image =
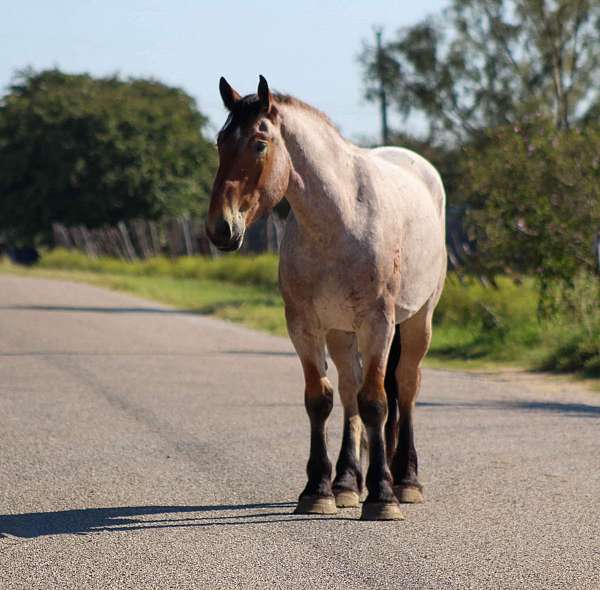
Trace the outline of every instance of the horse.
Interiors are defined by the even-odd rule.
[[[207,236],[221,251],[234,251],[240,248],[247,228],[286,197],[291,207],[280,248],[279,281],[289,336],[301,362],[305,385],[305,406],[310,424],[310,446],[306,484],[295,507],[296,514],[335,514],[338,508],[358,507],[367,487],[360,517],[364,520],[403,520],[400,503],[418,503],[424,500],[413,433],[413,410],[420,385],[422,363],[431,341],[433,312],[443,290],[447,263],[445,240],[445,191],[439,174],[429,162],[410,150],[391,147],[364,149],[347,142],[323,112],[294,97],[273,92],[262,75],[256,93],[242,97],[222,76],[218,89],[229,116],[217,137],[219,163],[212,190],[206,223]],[[326,349],[338,371],[340,396],[344,413],[343,437],[334,480],[327,449],[326,423],[333,407],[333,388],[327,376]],[[368,459],[368,469],[363,476],[364,459]]]

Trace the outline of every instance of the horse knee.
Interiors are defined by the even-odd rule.
[[[312,421],[322,422],[327,419],[333,407],[333,389],[327,377],[323,376],[316,366],[308,363],[304,364],[305,376],[305,407],[308,414]]]
[[[333,389],[327,381],[317,390],[309,390],[308,387],[305,391],[305,407],[307,412],[312,419],[319,421],[325,421],[331,412],[333,407]]]
[[[379,392],[379,395],[370,395],[366,390],[362,390],[358,396],[358,404],[360,416],[363,422],[367,428],[378,428],[382,426],[387,418],[388,410],[387,400],[384,392]]]

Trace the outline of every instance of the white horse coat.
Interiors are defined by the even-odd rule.
[[[241,245],[246,227],[286,195],[291,207],[280,251],[279,283],[284,301],[289,334],[300,359],[305,379],[305,404],[311,425],[311,446],[307,469],[308,481],[299,499],[296,513],[332,514],[342,507],[358,506],[365,482],[369,493],[362,507],[362,518],[370,520],[402,520],[399,502],[423,502],[412,429],[412,410],[419,389],[421,364],[430,343],[432,314],[443,287],[446,270],[445,227],[445,195],[441,179],[431,164],[413,152],[399,148],[360,149],[345,140],[323,114],[293,97],[271,94],[265,79],[261,77],[257,94],[242,97],[222,78],[220,82],[221,97],[231,114],[218,139],[220,161],[209,208],[207,230],[212,241],[224,251],[236,250]],[[334,481],[327,451],[326,422],[333,406],[333,389],[327,375],[326,344],[338,371],[340,396],[344,407],[344,434]],[[369,468],[365,478],[362,472],[360,447],[364,431],[368,437]]]
[[[368,311],[368,306],[387,289],[395,301],[395,323],[401,323],[412,316],[442,288],[446,269],[445,226],[445,192],[439,175],[432,165],[419,155],[403,148],[387,147],[372,149],[361,149],[343,140],[334,129],[315,119],[311,111],[290,113],[285,108],[283,132],[296,171],[302,179],[302,187],[292,186],[288,194],[292,209],[281,246],[280,278],[284,299],[294,300],[298,294],[312,302],[319,328],[355,331]],[[321,131],[316,141],[308,141],[309,122],[317,123],[326,132]],[[315,157],[321,148],[338,156],[320,160]],[[314,154],[293,150],[301,144],[314,146]],[[309,206],[316,211],[309,222],[305,218],[305,211]],[[302,139],[296,136],[298,126]],[[300,125],[297,118],[305,120]]]

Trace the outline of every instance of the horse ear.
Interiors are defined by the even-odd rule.
[[[258,91],[257,92],[260,102],[261,110],[267,113],[271,110],[272,101],[272,97],[267,81],[261,74],[259,77]]]
[[[219,83],[219,89],[224,105],[230,112],[234,106],[241,98],[240,94],[235,90],[231,87],[224,77],[221,77]]]

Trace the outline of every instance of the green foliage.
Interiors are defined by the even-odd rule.
[[[568,284],[580,269],[592,273],[596,265],[592,245],[600,225],[600,135],[597,118],[600,108],[600,3],[590,0],[452,0],[443,15],[401,30],[377,52],[375,46],[367,46],[362,54],[367,99],[376,100],[380,83],[401,115],[420,114],[429,125],[428,139],[420,141],[398,134],[394,142],[412,147],[430,159],[443,175],[454,222],[460,217],[476,244],[477,257],[465,260],[468,270],[489,276],[524,274],[537,277],[541,299],[539,310],[547,313],[548,291]]]
[[[544,114],[553,118],[556,126],[566,128],[593,110],[600,100],[597,79],[599,72],[600,37],[597,32],[600,21],[600,4],[595,0],[451,0],[450,5],[438,19],[429,18],[414,26],[402,29],[383,48],[383,56],[378,55],[375,46],[366,46],[361,56],[368,100],[377,100],[376,90],[382,81],[396,109],[405,117],[415,111],[424,115],[429,126],[429,139],[439,143],[442,137],[449,136],[460,141],[476,138],[483,129],[524,120],[533,114]]]
[[[505,363],[518,366],[556,371],[581,372],[590,376],[600,376],[600,286],[594,277],[581,273],[576,278],[571,289],[557,291],[559,312],[551,319],[536,317],[537,295],[535,281],[529,277],[519,284],[506,277],[498,278],[498,289],[491,289],[472,279],[461,282],[452,273],[447,279],[445,289],[435,314],[432,346],[429,357],[442,362],[479,367]],[[192,311],[212,315],[280,335],[286,334],[282,301],[276,288],[278,260],[274,255],[248,256],[228,256],[210,260],[197,257],[172,260],[164,258],[132,263],[111,259],[91,259],[76,252],[57,250],[43,254],[40,265],[30,269],[0,263],[0,271],[68,280],[81,281],[132,293]]]
[[[450,275],[446,282],[445,288],[434,317],[434,335],[439,328],[442,333],[433,339],[432,351],[439,356],[446,358],[471,360],[476,359],[514,361],[520,364],[532,360],[536,355],[535,347],[540,346],[542,341],[542,327],[536,316],[537,296],[533,280],[527,280],[519,284],[505,277],[499,278],[497,288],[486,287],[473,279],[467,279],[461,283],[455,275]]]
[[[590,128],[579,130],[555,130],[551,124],[536,123],[523,128],[505,127],[490,133],[485,148],[467,150],[462,178],[461,191],[471,208],[466,220],[477,241],[479,266],[489,274],[525,274],[537,277],[544,298],[558,282],[569,286],[581,269],[591,274],[597,267],[594,249],[596,234],[600,227],[600,131]]]
[[[557,327],[556,338],[553,349],[543,360],[541,366],[545,369],[566,372],[581,371],[586,375],[600,377],[600,282],[596,277],[580,272],[573,280],[569,288],[560,290],[556,294],[560,301],[555,301],[555,309],[560,310],[559,314],[554,318],[554,322]]]
[[[506,362],[530,368],[560,372],[576,372],[591,377],[600,377],[600,284],[596,277],[581,272],[574,279],[570,288],[555,289],[555,294],[561,301],[557,300],[553,317],[539,317],[537,313],[538,297],[536,281],[528,278],[518,284],[506,277],[498,278],[498,288],[485,287],[471,279],[461,284],[454,275],[450,275],[434,318],[434,336],[431,353],[434,357],[453,361]]]
[[[193,99],[182,91],[151,80],[107,78],[95,79],[88,75],[67,75],[55,69],[38,73],[23,71],[0,103],[0,228],[14,243],[48,239],[52,222],[94,227],[139,217],[151,218],[199,211],[209,190],[216,161],[215,149],[201,134],[207,120],[198,110]]]

